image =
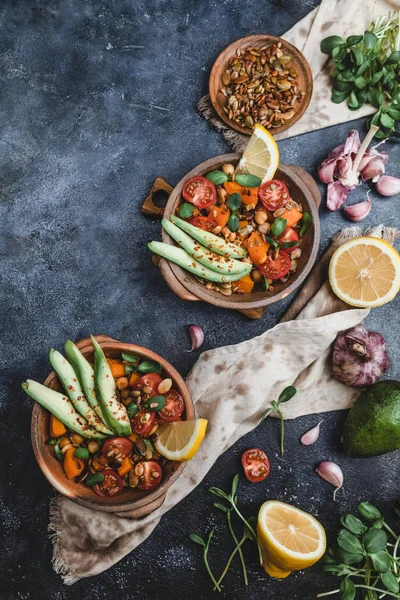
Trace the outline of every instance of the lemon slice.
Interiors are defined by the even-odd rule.
[[[273,179],[275,173],[278,167],[280,157],[278,147],[273,137],[263,126],[256,124],[252,135],[236,168],[235,174],[251,174],[259,177],[264,182]]]
[[[349,305],[357,307],[376,307],[391,301],[396,295],[400,288],[400,257],[397,251],[387,242],[379,238],[369,237],[360,237],[349,241],[340,246],[334,253],[331,259],[329,267],[329,278],[332,289],[337,296]]]
[[[293,570],[301,570],[311,566],[321,558],[326,548],[326,540],[325,531],[321,524],[313,517],[307,513],[297,508],[279,501],[267,501],[261,507],[259,512],[257,530],[258,540],[262,550],[264,562],[263,567],[271,577],[282,578],[287,577]]]
[[[155,445],[157,451],[169,460],[178,461],[185,461],[191,459],[197,452],[205,436],[207,424],[207,420],[203,419],[196,419],[198,420],[180,421],[169,423],[161,424],[157,432],[157,438]]]

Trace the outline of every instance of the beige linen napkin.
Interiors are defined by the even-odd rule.
[[[158,524],[161,516],[191,492],[202,480],[219,456],[240,438],[258,425],[260,418],[273,398],[277,397],[284,387],[294,384],[299,392],[285,407],[285,418],[346,408],[350,407],[359,392],[338,382],[331,376],[329,363],[330,347],[339,331],[355,326],[365,318],[369,311],[364,309],[351,309],[333,295],[326,281],[326,266],[334,249],[348,239],[362,234],[361,227],[351,227],[339,233],[327,253],[306,282],[298,297],[288,311],[289,321],[285,320],[259,336],[235,345],[203,352],[186,380],[196,406],[197,415],[208,419],[209,423],[206,437],[198,453],[188,464],[176,483],[169,489],[164,504],[153,513],[139,520],[87,509],[61,496],[57,496],[52,502],[49,529],[54,532],[54,569],[62,575],[66,584],[72,584],[81,578],[93,576],[109,568],[144,541]],[[392,243],[398,234],[396,230],[379,226],[364,234],[387,239]]]
[[[312,70],[314,82],[313,95],[309,106],[303,117],[287,130],[274,136],[278,140],[284,139],[315,130],[350,121],[376,112],[376,108],[368,104],[357,111],[351,111],[346,102],[335,104],[330,101],[332,85],[330,74],[331,67],[328,62],[328,56],[320,52],[320,42],[326,37],[332,35],[341,35],[344,39],[349,35],[362,34],[372,21],[379,16],[400,8],[400,0],[322,0],[321,4],[281,37],[291,43],[302,51]],[[198,102],[197,107],[204,117],[212,123],[222,133],[229,144],[238,152],[243,150],[248,141],[248,136],[238,133],[221,120],[213,108],[208,94]],[[270,30],[266,33],[275,33]]]

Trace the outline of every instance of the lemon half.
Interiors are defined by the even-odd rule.
[[[192,458],[198,450],[205,436],[207,424],[207,419],[195,419],[197,420],[181,421],[161,424],[157,432],[157,438],[155,445],[157,451],[169,460],[178,461],[186,461]]]
[[[256,124],[252,135],[236,168],[235,174],[251,174],[259,177],[264,182],[273,179],[275,173],[278,167],[280,158],[278,146],[274,138],[263,126]]]

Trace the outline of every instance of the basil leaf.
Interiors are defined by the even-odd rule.
[[[345,91],[349,92],[353,87],[353,83],[352,82],[348,82],[342,81],[338,79],[335,79],[333,86],[334,89],[342,92]]]
[[[369,66],[369,62],[368,59],[364,59],[362,63],[356,73],[355,76],[356,77],[363,75],[366,70],[367,70]]]
[[[378,108],[382,105],[383,101],[383,95],[381,91],[379,89],[375,88],[370,88],[368,92],[368,99],[371,104],[377,108]]]
[[[396,64],[396,63],[400,62],[400,51],[393,51],[389,57],[386,61],[385,64],[388,65]]]
[[[384,573],[388,571],[390,567],[390,557],[385,551],[381,551],[374,554],[370,554],[371,559],[375,570],[380,573]]]
[[[345,45],[338,45],[333,48],[333,49],[331,53],[332,57],[335,61],[336,62],[341,62],[346,55],[346,49]]]
[[[363,40],[363,36],[361,35],[352,35],[347,38],[346,41],[347,46],[350,47],[355,45],[359,43]]]
[[[359,102],[357,97],[354,91],[352,91],[350,95],[348,105],[351,110],[357,110],[359,107]]]
[[[234,193],[229,196],[227,203],[230,209],[234,212],[238,210],[240,208],[242,200],[241,195],[238,193]]]
[[[301,237],[304,236],[310,225],[312,220],[311,214],[309,212],[305,211],[302,218],[300,222],[301,227],[299,233]]]
[[[363,546],[358,538],[347,530],[345,529],[341,529],[337,537],[337,542],[340,548],[351,554],[363,554],[364,552]]]
[[[394,593],[398,593],[399,591],[399,583],[394,575],[391,571],[381,574],[380,578],[382,582],[388,590]]]
[[[361,502],[358,507],[358,511],[362,518],[368,521],[374,521],[382,516],[379,510],[368,502]]]
[[[279,236],[283,233],[286,228],[287,224],[287,220],[281,217],[277,217],[272,224],[270,229],[271,233],[275,236]]]
[[[347,514],[340,519],[343,526],[349,530],[349,531],[355,535],[361,535],[365,533],[367,529],[360,519],[350,514]]]
[[[355,61],[357,66],[360,66],[362,64],[364,56],[360,49],[356,48],[352,48],[351,52],[354,57]]]
[[[269,289],[269,284],[266,277],[264,275],[263,278],[264,289],[267,290]]]
[[[344,41],[340,36],[334,35],[326,38],[322,40],[320,46],[321,52],[326,54],[330,54],[335,47],[342,45],[344,45]]]
[[[235,232],[238,231],[239,227],[239,220],[237,216],[235,215],[230,215],[229,219],[228,217],[227,225],[229,229],[231,232]]]
[[[156,361],[152,360],[148,360],[141,362],[137,368],[139,372],[147,374],[148,373],[159,373],[163,370],[161,364]]]
[[[367,84],[367,80],[362,76],[360,76],[356,78],[354,82],[357,88],[362,89],[364,89],[365,88]]]
[[[299,241],[292,241],[288,242],[284,242],[280,244],[280,247],[283,248],[291,248],[299,245]]]
[[[297,393],[297,389],[293,386],[287,386],[281,393],[278,399],[278,404],[280,404],[288,401]]]
[[[202,538],[196,534],[194,533],[190,533],[189,535],[188,533],[188,538],[192,541],[204,547],[206,546],[206,544]]]
[[[400,121],[400,105],[399,108],[398,108],[391,106],[385,108],[387,114],[388,114],[394,119],[397,121]]]
[[[271,238],[267,236],[265,236],[265,238],[266,242],[267,242],[275,248],[273,249],[278,249],[279,247],[278,243],[274,240]]]
[[[341,582],[340,587],[340,600],[354,600],[356,595],[356,590],[354,585],[352,581],[351,580],[346,578]]]
[[[59,462],[63,462],[64,458],[64,456],[59,446],[58,441],[57,443],[54,447],[55,456]]]
[[[373,49],[376,47],[378,40],[377,36],[373,33],[369,31],[365,31],[364,36],[364,48],[368,50]]]
[[[360,107],[366,102],[368,94],[368,92],[367,88],[365,88],[361,90],[358,90],[356,94],[359,102],[359,107]]]
[[[388,114],[382,113],[380,117],[380,121],[383,126],[387,128],[390,128],[394,126],[394,119],[390,116]]]
[[[125,375],[129,375],[132,372],[136,370],[136,365],[132,364],[126,365],[124,366],[125,370]]]
[[[386,548],[387,541],[387,535],[383,530],[379,529],[372,529],[363,536],[362,541],[364,547],[368,553],[372,553],[374,554]]]
[[[260,186],[262,182],[260,178],[254,175],[248,174],[239,174],[235,176],[235,181],[241,185],[245,187],[258,187]]]
[[[123,360],[133,363],[138,363],[139,361],[139,357],[131,354],[130,353],[122,352],[121,355]],[[191,206],[193,206],[192,204]]]
[[[194,211],[194,205],[190,203],[185,202],[180,205],[178,210],[179,214],[179,215],[182,219],[186,219],[190,217],[191,217]]]
[[[218,170],[214,170],[209,172],[204,175],[204,177],[211,181],[214,185],[219,185],[224,183],[228,181],[228,176],[224,173],[223,172]]]
[[[348,95],[348,91],[341,91],[343,92],[334,89],[332,92],[331,99],[332,102],[336,103],[340,103],[344,101],[346,99]]]

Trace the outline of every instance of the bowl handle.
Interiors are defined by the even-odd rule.
[[[142,205],[141,210],[142,214],[153,217],[162,217],[164,213],[164,208],[156,206],[153,201],[153,194],[159,191],[163,191],[170,195],[173,189],[173,188],[163,177],[159,176],[154,182],[152,186],[149,194],[144,201]]]

